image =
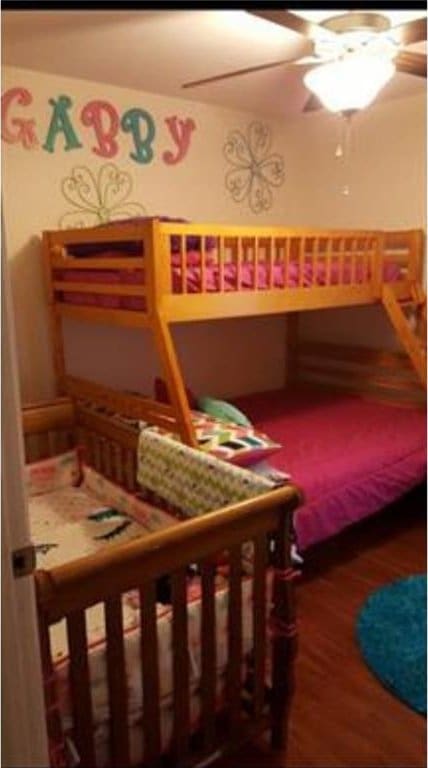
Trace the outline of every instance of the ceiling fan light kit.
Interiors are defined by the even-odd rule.
[[[346,112],[358,110],[365,108],[374,100],[381,89],[393,76],[395,72],[395,65],[390,57],[380,57],[361,52],[350,54],[341,59],[323,64],[307,72],[303,79],[307,88],[317,96],[325,108],[333,112]]]
[[[405,50],[406,46],[427,41],[427,14],[394,26],[387,15],[371,11],[365,12],[353,11],[332,15],[319,24],[287,9],[247,11],[252,15],[293,32],[301,38],[301,53],[299,57],[285,58],[191,81],[183,84],[183,88],[202,86],[215,82],[281,67],[317,65],[304,76],[304,83],[312,93],[303,108],[303,112],[311,112],[323,107],[331,111],[349,115],[368,106],[396,72],[408,74],[423,78],[427,77],[427,55],[423,53]]]

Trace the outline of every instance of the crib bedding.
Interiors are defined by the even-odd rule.
[[[301,265],[297,260],[290,261],[287,270],[284,263],[274,263],[271,268],[266,259],[261,259],[256,266],[252,260],[241,265],[239,272],[235,262],[226,262],[221,271],[216,256],[207,256],[202,287],[201,254],[191,251],[186,254],[184,266],[184,276],[180,254],[171,253],[171,281],[173,293],[199,293],[203,290],[211,293],[220,291],[257,290],[321,286],[328,284],[337,285],[363,284],[370,278],[370,269],[359,263],[353,266],[349,259],[345,261],[341,270],[337,261],[333,256],[328,274],[325,259],[314,260],[306,258]],[[54,274],[55,279],[66,282],[73,282],[106,284],[143,285],[145,278],[143,269],[101,270],[57,269]],[[144,296],[126,296],[69,291],[65,290],[57,291],[57,297],[68,303],[82,305],[145,311],[146,306]],[[400,265],[393,261],[386,260],[383,265],[383,282],[394,282],[402,277]]]
[[[294,481],[303,491],[304,501],[295,514],[294,521],[299,549],[303,550],[334,535],[347,526],[378,511],[424,480],[426,476],[426,412],[421,409],[399,407],[361,399],[353,396],[316,392],[285,393],[283,390],[244,396],[234,400],[234,404],[244,412],[256,426],[282,445],[282,449],[269,459],[271,464],[290,473]]]
[[[36,549],[37,567],[46,570],[121,542],[128,541],[180,522],[166,512],[138,500],[111,483],[93,470],[85,467],[82,482],[78,487],[55,483],[51,472],[52,487],[39,488],[28,498],[31,536]],[[86,610],[86,618],[97,765],[107,765],[109,730],[109,709],[105,657],[105,630],[103,605],[97,604]],[[140,661],[140,606],[138,590],[133,590],[123,595],[122,601],[128,698],[128,718],[132,765],[141,762],[143,745],[142,726],[142,699]],[[160,670],[160,693],[162,716],[162,745],[166,749],[172,734],[173,680],[172,666],[171,607],[157,603]],[[197,726],[200,709],[198,690],[201,676],[201,591],[199,577],[192,577],[188,584],[188,610],[191,712],[193,727]],[[69,738],[72,723],[70,699],[68,693],[68,650],[65,621],[61,621],[50,628],[51,647],[56,677],[58,699],[64,731]],[[217,674],[217,703],[221,702],[227,658],[228,585],[226,572],[219,567],[216,579],[215,609],[216,613]],[[244,576],[242,590],[243,618],[243,653],[248,655],[252,645],[252,580]],[[35,468],[35,474],[40,474],[40,468]]]

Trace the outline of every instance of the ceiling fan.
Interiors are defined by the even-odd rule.
[[[325,107],[331,111],[349,114],[368,105],[374,99],[381,88],[397,71],[425,78],[427,74],[427,58],[425,54],[406,51],[401,47],[426,40],[427,32],[427,18],[422,17],[394,27],[387,16],[379,13],[354,11],[332,16],[318,24],[289,11],[279,10],[247,11],[251,14],[301,34],[305,41],[299,59],[284,59],[185,83],[182,87],[187,89],[251,73],[286,65],[309,67],[303,79],[306,86],[312,93],[302,111],[307,112]]]

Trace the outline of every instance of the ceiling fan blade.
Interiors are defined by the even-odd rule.
[[[318,56],[306,56],[289,63],[293,66],[305,66],[320,65],[326,63],[329,59],[324,57],[322,58]]]
[[[291,30],[314,41],[322,35],[324,39],[328,36],[335,36],[335,34],[321,26],[302,17],[294,13],[284,10],[268,10],[264,11],[246,11],[251,14]]]
[[[427,78],[427,56],[424,54],[420,54],[407,51],[399,51],[394,60],[397,71],[400,72],[415,75],[423,78]]]
[[[388,36],[392,36],[400,45],[408,45],[426,40],[427,38],[427,17],[413,20],[406,23],[391,28],[388,32]]]
[[[306,102],[302,111],[305,112],[315,111],[316,110],[323,109],[323,106],[318,98],[318,97],[313,94],[309,98]]]
[[[292,59],[286,59],[255,66],[254,66],[222,74],[184,83],[182,86],[183,89],[191,88],[206,84],[223,80],[259,71],[261,71],[293,63],[298,60]]]

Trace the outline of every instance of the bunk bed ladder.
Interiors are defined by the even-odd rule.
[[[408,355],[420,380],[425,387],[427,383],[426,330],[426,295],[419,283],[412,283],[409,297],[403,300],[398,299],[391,285],[384,285],[382,292],[382,303],[399,339]]]

